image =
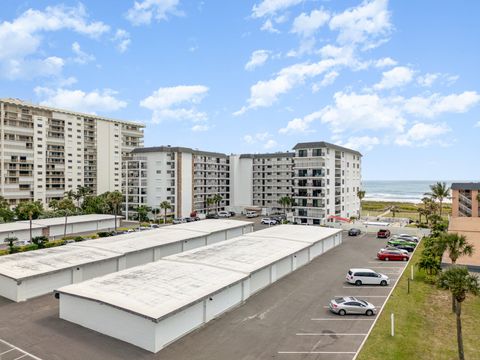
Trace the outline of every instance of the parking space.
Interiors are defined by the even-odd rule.
[[[381,308],[394,284],[385,287],[373,286],[356,287],[345,282],[346,270],[355,267],[363,267],[386,273],[396,280],[406,263],[377,261],[375,257],[378,251],[387,241],[377,239],[372,235],[349,237],[344,233],[344,243],[251,297],[245,304],[229,312],[171,344],[157,354],[153,354],[131,345],[58,318],[58,302],[53,296],[47,295],[21,303],[14,303],[0,298],[0,337],[24,350],[45,359],[94,360],[118,359],[207,360],[239,359],[243,360],[264,359],[352,359],[373,323],[375,316],[346,315],[342,317],[329,312],[328,307],[330,299],[337,295],[351,295],[363,298]],[[259,224],[261,218],[254,218],[256,230],[267,226]]]
[[[0,340],[0,360],[21,360],[19,359],[28,360],[41,360],[41,359],[24,351],[13,345],[1,339]]]

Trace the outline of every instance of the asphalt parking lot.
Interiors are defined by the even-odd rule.
[[[0,298],[0,338],[42,359],[102,360],[107,359],[160,359],[164,360],[193,359],[217,360],[224,359],[352,359],[373,323],[375,316],[338,316],[329,312],[327,307],[331,297],[352,295],[368,301],[380,308],[406,263],[402,262],[382,262],[375,259],[376,252],[387,242],[365,234],[358,237],[349,237],[343,233],[344,243],[250,298],[246,303],[180,339],[155,355],[134,346],[81,327],[58,318],[58,301],[48,295],[17,304]],[[369,268],[387,274],[392,280],[389,287],[370,286],[356,287],[345,282],[346,270],[354,267]],[[256,230],[264,225],[254,225]]]

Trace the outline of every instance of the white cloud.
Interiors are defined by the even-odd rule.
[[[263,0],[262,2],[253,6],[252,11],[252,15],[254,18],[258,18],[270,15],[273,15],[280,11],[284,10],[288,8],[296,5],[302,2],[304,0]]]
[[[377,59],[379,60],[375,61],[374,66],[378,68],[388,67],[397,65],[397,61],[389,57],[384,57],[386,58]]]
[[[244,141],[248,144],[253,144],[255,141],[253,136],[251,135],[245,135],[243,138]]]
[[[480,121],[479,121],[473,126],[476,127],[480,128]]]
[[[414,115],[428,118],[432,118],[443,113],[464,113],[474,106],[480,103],[480,94],[474,91],[466,91],[459,94],[452,94],[444,96],[437,94],[432,94],[431,96],[427,97],[416,96],[405,100],[405,111]]]
[[[150,24],[154,20],[160,21],[168,19],[168,15],[180,16],[184,14],[177,9],[180,0],[144,0],[142,1],[135,1],[133,7],[129,9],[126,15],[126,19],[130,21],[134,25],[139,25]]]
[[[124,101],[116,98],[117,92],[110,89],[99,90],[95,90],[87,93],[81,90],[53,89],[42,87],[38,87],[34,89],[36,95],[44,99],[40,103],[43,105],[76,110],[80,112],[92,113],[101,112],[109,112],[121,109],[126,107],[127,103]]]
[[[292,28],[291,32],[296,33],[305,37],[309,37],[313,35],[318,29],[327,23],[330,18],[329,13],[323,10],[314,10],[309,14],[303,13],[298,16],[294,19]]]
[[[276,141],[271,139],[269,140],[264,144],[264,148],[267,149],[271,149],[277,146],[278,145]]]
[[[131,43],[130,34],[126,31],[122,29],[117,29],[117,30],[114,37],[113,36],[113,41],[117,42],[117,49],[120,53],[124,53],[128,48]]]
[[[329,86],[329,85],[333,84],[335,80],[339,75],[340,74],[336,71],[331,71],[325,75],[321,82],[312,85],[312,90],[313,92],[317,92],[323,87]]]
[[[440,74],[436,73],[427,73],[427,74],[417,77],[417,82],[420,86],[427,87],[431,87],[435,81],[439,78]]]
[[[192,85],[188,86],[182,85],[180,86],[160,88],[152,93],[153,94],[139,102],[141,106],[153,111],[152,121],[156,123],[166,119],[188,120],[199,121],[208,119],[206,113],[196,110],[195,105],[200,103],[205,95],[208,93],[208,87],[201,85]]]
[[[288,122],[286,127],[279,129],[279,133],[284,134],[303,133],[314,132],[310,128],[310,124],[316,120],[320,120],[323,113],[321,111],[317,111],[308,115],[303,118],[296,118]]]
[[[337,92],[334,96],[335,104],[326,106],[322,110],[321,121],[329,125],[334,133],[340,133],[349,130],[357,131],[360,130],[371,130],[390,129],[399,132],[403,131],[405,120],[400,109],[388,99],[384,99],[376,94],[362,94]]]
[[[44,58],[31,58],[38,51],[42,43],[42,32],[53,32],[65,29],[71,30],[80,34],[95,38],[109,31],[110,27],[102,22],[95,21],[89,22],[85,7],[81,4],[76,7],[68,7],[61,5],[46,7],[44,11],[29,9],[11,22],[7,21],[0,23],[0,72],[6,74],[8,78],[15,78],[39,76],[57,75],[63,64],[63,60],[56,56],[48,56]]]
[[[307,79],[320,75],[339,63],[337,60],[331,59],[327,59],[314,63],[301,63],[292,65],[281,70],[274,79],[264,81],[260,81],[250,87],[250,97],[247,101],[248,105],[243,107],[238,111],[233,114],[238,115],[242,114],[248,110],[260,107],[268,107],[274,104],[280,95],[289,91],[294,87],[303,83]]]
[[[340,31],[337,40],[340,44],[355,44],[364,43],[366,48],[376,47],[381,43],[385,41],[385,37],[389,34],[392,28],[390,21],[390,14],[387,8],[388,4],[388,0],[364,0],[359,6],[348,9],[341,13],[333,16],[329,23],[330,29]]]
[[[378,90],[385,89],[390,89],[396,87],[404,86],[412,81],[414,73],[414,71],[407,67],[398,66],[390,70],[382,73],[382,78],[380,82],[374,85],[374,88]]]
[[[72,50],[76,56],[73,60],[78,63],[81,64],[85,64],[87,63],[95,60],[95,56],[94,56],[83,51],[80,46],[78,42],[74,42],[72,45]]]
[[[436,143],[443,145],[445,143],[438,138],[452,130],[445,124],[435,124],[423,123],[419,122],[421,123],[416,123],[404,134],[398,136],[395,141],[396,144],[402,146],[427,146]]]
[[[270,55],[270,51],[266,50],[257,50],[253,52],[249,61],[245,66],[246,71],[251,71],[255,69],[255,68],[263,65],[268,59]]]
[[[262,31],[266,31],[272,33],[280,33],[280,31],[274,27],[272,21],[269,19],[267,19],[264,23],[260,29]]]
[[[362,136],[358,136],[360,137],[349,137],[347,141],[345,143],[339,142],[336,143],[341,146],[342,146],[359,151],[359,150],[368,151],[372,150],[374,146],[375,146],[381,143],[378,137]]]
[[[192,131],[197,132],[204,132],[209,130],[209,126],[207,125],[194,125],[191,129]]]

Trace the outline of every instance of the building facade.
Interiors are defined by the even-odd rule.
[[[129,152],[135,148],[143,146],[143,125],[135,122],[122,121],[81,113],[31,104],[15,99],[0,99],[0,194],[13,206],[21,201],[38,200],[47,205],[50,200],[63,198],[65,191],[74,190],[79,186],[89,186],[96,195],[108,191],[121,190],[121,175],[122,161],[128,158]]]
[[[452,183],[451,187],[452,195],[452,217],[480,217],[480,203],[478,197],[479,192],[480,194],[480,183]]]
[[[188,217],[194,211],[205,214],[211,209],[223,209],[230,204],[230,168],[229,157],[225,154],[196,150],[182,147],[161,146],[157,147],[138,148],[132,151],[131,158],[123,163],[123,191],[125,196],[124,213],[127,218],[135,218],[136,208],[142,205],[158,209],[161,202],[166,201],[170,203],[171,209],[167,210],[167,215],[178,217]],[[223,199],[217,204],[209,204],[207,200],[215,195],[220,195]]]
[[[318,225],[330,217],[335,216],[346,218],[359,215],[360,203],[357,194],[361,186],[361,154],[356,151],[325,142],[298,143],[294,148],[295,152],[293,169],[294,173],[293,187],[294,191],[294,219],[297,223]]]

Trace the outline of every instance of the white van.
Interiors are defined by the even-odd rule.
[[[370,269],[353,268],[355,269],[351,269],[347,272],[346,279],[348,283],[358,285],[356,286],[365,285],[377,285],[386,286],[390,283],[390,279],[386,275],[378,273]]]
[[[258,217],[258,213],[254,211],[247,211],[246,213],[246,217],[249,218],[251,218]]]

